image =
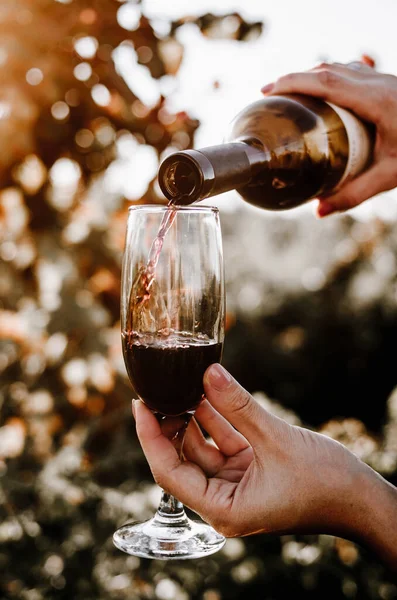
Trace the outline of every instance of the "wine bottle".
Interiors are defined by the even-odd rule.
[[[181,202],[186,205],[234,189],[248,202],[258,207],[273,210],[283,210],[296,207],[309,200],[334,191],[366,169],[371,164],[374,138],[370,125],[359,120],[353,113],[322,100],[307,96],[291,94],[267,97],[253,103],[241,111],[233,121],[225,143],[197,150],[186,150],[171,154],[160,165],[158,177],[161,190],[169,200],[182,196]]]

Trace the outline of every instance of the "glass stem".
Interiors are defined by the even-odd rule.
[[[180,501],[170,494],[169,494],[163,490],[159,506],[157,513],[160,517],[168,519],[171,518],[177,518],[178,520],[184,517],[185,513],[183,505]]]
[[[183,460],[183,444],[186,431],[189,423],[194,414],[193,411],[174,417],[157,414],[156,415],[164,435],[172,442],[177,452],[180,459]],[[156,522],[169,526],[174,524],[180,527],[189,522],[184,510],[183,504],[176,498],[163,490],[158,510],[154,518]]]

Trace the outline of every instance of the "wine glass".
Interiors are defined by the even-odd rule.
[[[132,385],[143,402],[156,414],[165,435],[172,439],[177,451],[182,458],[183,437],[190,419],[203,397],[203,375],[209,365],[221,359],[224,336],[224,309],[225,303],[222,246],[218,209],[211,207],[182,207],[136,206],[129,209],[122,273],[121,312],[122,341],[125,364]],[[205,523],[189,519],[186,515],[182,504],[170,494],[163,492],[158,510],[153,518],[144,522],[127,524],[118,529],[113,536],[114,544],[127,553],[148,558],[167,559],[182,559],[203,557],[217,551],[225,544],[225,538]]]

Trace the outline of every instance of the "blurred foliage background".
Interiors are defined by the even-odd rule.
[[[151,516],[160,497],[138,443],[130,413],[131,388],[122,362],[119,325],[120,271],[127,211],[130,203],[163,203],[155,178],[159,161],[168,152],[193,146],[199,122],[187,112],[172,112],[167,105],[167,91],[183,60],[184,48],[176,33],[185,25],[194,26],[206,39],[230,39],[242,45],[266,33],[265,23],[247,20],[237,13],[220,15],[206,14],[160,23],[147,18],[139,2],[108,0],[2,0],[0,7],[0,339],[1,396],[0,401],[0,590],[2,599],[40,600],[49,598],[82,600],[185,599],[215,600],[241,598],[284,599],[300,592],[306,598],[397,599],[397,585],[377,559],[351,542],[327,536],[260,536],[229,541],[220,553],[200,561],[165,563],[126,556],[112,546],[113,529],[127,521]],[[222,212],[228,296],[228,327],[223,364],[271,411],[340,440],[396,485],[397,481],[397,398],[395,356],[397,325],[396,231],[393,222],[376,218],[362,222],[348,215],[319,223],[305,213],[288,220],[272,214],[263,218],[239,205],[235,211]],[[152,79],[160,86],[159,100],[150,105],[127,83],[129,66],[148,88]],[[144,172],[149,185],[138,183]],[[132,157],[136,169],[129,174]],[[132,191],[128,179],[136,181]]]

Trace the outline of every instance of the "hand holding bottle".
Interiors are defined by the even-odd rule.
[[[157,483],[164,489],[172,493],[227,537],[243,536],[255,533],[329,533],[359,541],[369,546],[393,568],[397,568],[397,490],[340,444],[323,435],[289,424],[264,410],[220,365],[211,365],[204,378],[204,386],[208,400],[201,403],[188,430],[184,446],[185,462],[181,462],[172,444],[162,433],[156,418],[141,401],[134,402],[134,410],[139,438]],[[205,439],[197,422],[212,436],[216,446]]]
[[[347,183],[331,195],[319,198],[318,215],[322,217],[337,211],[344,211],[354,207],[377,194],[391,189],[397,186],[397,77],[377,72],[369,66],[358,62],[347,64],[322,64],[307,72],[293,73],[284,76],[261,89],[266,96],[295,93],[317,97],[350,110],[363,120],[373,124],[376,128],[376,138],[373,163],[370,168],[352,181]]]

